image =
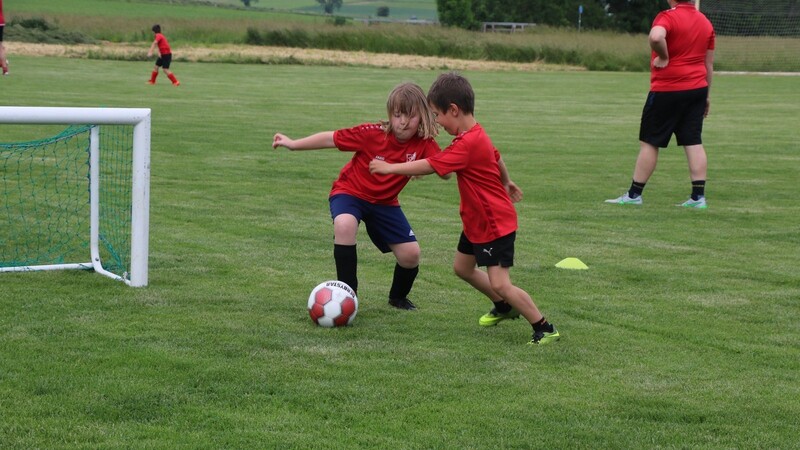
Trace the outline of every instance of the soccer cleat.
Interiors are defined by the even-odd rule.
[[[605,204],[606,203],[625,205],[642,205],[642,197],[641,195],[635,198],[629,197],[627,191],[625,194],[615,199],[611,199],[605,200]]]
[[[395,299],[390,298],[388,301],[389,305],[399,309],[408,310],[416,310],[416,306],[407,298]]]
[[[148,79],[147,84],[151,85],[155,85],[156,84],[155,81],[149,80]]]
[[[534,332],[532,339],[529,343],[531,345],[539,345],[548,344],[556,341],[560,339],[560,335],[558,331],[553,327],[551,332],[546,332],[542,331]]]
[[[518,319],[520,315],[517,311],[513,310],[513,309],[506,313],[501,313],[497,312],[496,308],[492,308],[492,310],[479,318],[479,325],[484,327],[493,326],[497,325],[500,322],[507,319]]]
[[[173,83],[172,82],[173,86],[177,87],[180,86],[180,82],[178,81]]]
[[[704,196],[697,199],[699,200],[694,200],[690,198],[686,201],[678,206],[687,208],[702,209],[707,209],[707,204]]]

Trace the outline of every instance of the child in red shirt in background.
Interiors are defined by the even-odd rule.
[[[521,314],[529,321],[533,329],[531,344],[548,344],[561,338],[558,332],[542,315],[528,293],[511,283],[509,272],[514,258],[514,244],[517,227],[517,216],[512,201],[521,200],[522,192],[509,178],[500,154],[474,116],[474,93],[470,84],[464,77],[454,73],[447,73],[439,76],[430,89],[428,99],[438,124],[455,137],[445,150],[426,159],[396,164],[376,159],[369,163],[372,174],[422,175],[433,173],[444,176],[453,172],[457,174],[463,230],[458,245],[454,263],[455,273],[492,300],[495,307],[479,319],[480,326],[492,326],[503,320],[517,318]],[[487,266],[486,272],[479,270],[479,266]]]
[[[359,224],[363,219],[370,239],[382,253],[393,252],[396,259],[393,281],[389,293],[389,304],[398,309],[413,310],[417,308],[407,297],[419,272],[420,248],[415,236],[399,204],[398,195],[410,180],[406,175],[373,175],[369,173],[369,162],[375,158],[392,162],[402,162],[431,157],[441,151],[434,138],[437,133],[436,123],[422,89],[414,83],[404,83],[394,88],[387,101],[388,122],[363,124],[352,128],[321,132],[296,140],[279,133],[274,135],[272,148],[284,147],[290,150],[310,150],[332,148],[354,153],[353,157],[341,170],[338,178],[334,181],[329,200],[334,227],[334,256],[338,279],[358,291],[356,238]]]
[[[154,69],[151,75],[151,79],[147,82],[150,84],[155,84],[158,73],[158,69],[161,68],[170,80],[174,86],[180,86],[180,83],[175,76],[169,69],[171,64],[172,56],[171,49],[167,40],[161,32],[161,27],[157,24],[152,27],[152,30],[155,34],[155,38],[148,52],[147,56],[151,58],[157,46],[159,53],[159,57],[156,61]]]
[[[0,66],[2,69],[2,75],[8,75],[9,72],[8,67],[8,62],[6,58],[5,49],[3,43],[3,39],[4,21],[2,0],[0,0]]]

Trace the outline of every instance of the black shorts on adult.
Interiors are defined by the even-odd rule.
[[[702,144],[702,130],[708,92],[708,87],[698,89],[667,92],[649,92],[642,114],[639,135],[639,140],[660,148],[666,148],[672,135],[675,133],[677,144],[682,146]]]
[[[483,267],[493,266],[512,267],[514,258],[514,247],[516,232],[507,235],[490,242],[481,244],[475,244],[469,241],[463,232],[462,233],[456,250],[461,253],[474,256],[478,266]]]
[[[166,55],[162,55],[157,59],[156,63],[156,66],[161,67],[164,69],[169,69],[171,64],[172,54],[164,54]]]

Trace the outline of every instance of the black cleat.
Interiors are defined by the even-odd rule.
[[[416,306],[407,298],[395,299],[390,298],[388,302],[391,306],[399,309],[408,310],[416,310]]]

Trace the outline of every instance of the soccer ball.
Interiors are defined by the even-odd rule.
[[[358,301],[355,292],[345,283],[340,281],[332,280],[321,283],[314,288],[309,296],[307,305],[309,314],[313,322],[318,325],[324,327],[333,327],[346,326],[351,324],[355,318],[358,310]]]

